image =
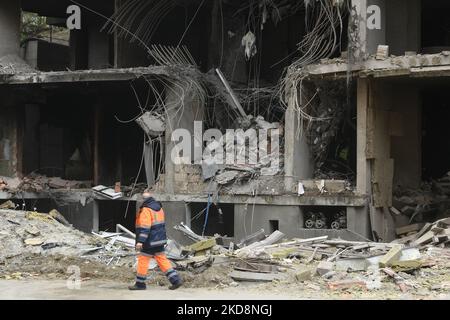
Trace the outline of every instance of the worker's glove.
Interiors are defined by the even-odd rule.
[[[142,243],[136,243],[136,251],[140,252],[141,250],[142,252],[143,244]]]

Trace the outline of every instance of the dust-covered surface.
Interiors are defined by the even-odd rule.
[[[269,294],[298,299],[450,299],[450,249],[430,246],[421,249],[421,266],[410,270],[397,271],[397,275],[401,277],[403,287],[378,267],[356,272],[348,271],[332,271],[324,275],[318,274],[317,266],[325,260],[323,254],[316,254],[313,258],[311,253],[280,255],[280,248],[265,251],[269,258],[259,258],[259,263],[270,264],[281,279],[270,282],[255,282],[237,281],[230,276],[240,262],[245,261],[255,263],[255,258],[250,259],[227,253],[210,256],[215,259],[212,265],[180,270],[179,272],[184,282],[184,288],[229,292],[237,291],[260,295]],[[58,222],[49,215],[11,210],[0,210],[0,280],[68,280],[77,269],[82,282],[97,281],[112,281],[125,287],[134,281],[136,260],[133,248],[128,248],[116,243],[112,246],[110,240],[81,232]],[[169,284],[165,276],[154,264],[149,271],[148,286],[153,287],[167,287]],[[327,246],[321,242],[322,247]]]
[[[48,215],[39,213],[10,210],[0,210],[0,279],[12,280],[36,278],[51,279],[66,279],[73,274],[73,267],[79,267],[81,280],[99,279],[112,280],[125,283],[133,281],[135,277],[135,268],[136,260],[134,250],[115,243],[111,249],[107,250],[109,240],[100,238],[63,225]],[[179,271],[187,287],[196,288],[201,287],[222,286],[233,282],[228,276],[231,267],[220,265],[206,269],[187,271]],[[167,279],[154,265],[149,272],[149,285],[168,285]],[[36,241],[28,245],[26,241]],[[103,248],[95,251],[90,251],[95,248]]]

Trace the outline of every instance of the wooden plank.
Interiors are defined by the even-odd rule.
[[[422,227],[423,229],[424,224],[422,223],[415,223],[417,224],[412,224],[405,226],[397,228],[396,229],[396,234],[399,235],[406,234],[412,232],[421,230]]]
[[[263,273],[272,273],[277,272],[277,267],[273,265],[264,264],[256,263],[251,263],[244,261],[239,261],[234,268],[235,270],[242,271],[250,272]]]
[[[418,246],[431,242],[434,236],[435,236],[434,232],[430,231],[428,231],[422,236],[413,242],[414,245],[418,245]]]
[[[426,233],[432,226],[432,224],[430,223],[426,223],[420,231],[415,235],[415,239],[418,239]]]
[[[269,273],[246,272],[240,271],[236,271],[231,272],[229,275],[233,280],[238,281],[260,282],[271,282],[274,280],[279,280],[283,278],[279,274]]]

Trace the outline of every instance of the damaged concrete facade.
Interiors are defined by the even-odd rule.
[[[11,199],[31,210],[38,205],[41,211],[57,208],[75,226],[86,231],[105,229],[119,222],[132,229],[135,209],[139,202],[138,191],[150,185],[166,208],[169,236],[182,243],[184,239],[171,227],[185,221],[196,233],[219,234],[237,241],[263,228],[268,233],[279,230],[290,237],[311,237],[325,235],[351,240],[392,240],[400,219],[390,211],[396,204],[393,195],[396,185],[418,189],[423,179],[422,123],[424,114],[432,121],[433,113],[424,110],[424,103],[437,92],[445,102],[445,89],[450,57],[445,39],[432,38],[439,23],[430,23],[430,15],[446,5],[443,1],[431,7],[426,1],[387,0],[329,1],[331,10],[337,5],[344,13],[322,30],[324,51],[313,55],[297,50],[318,30],[305,24],[306,17],[321,17],[321,11],[296,0],[286,7],[292,14],[268,17],[271,8],[262,9],[254,0],[243,6],[242,1],[170,1],[156,21],[150,6],[147,15],[128,12],[125,1],[82,1],[82,30],[71,30],[67,58],[58,60],[53,69],[46,64],[45,70],[36,70],[40,63],[30,63],[20,50],[20,11],[24,10],[48,17],[48,23],[61,26],[67,17],[66,9],[73,1],[5,0],[0,5],[0,178],[5,180],[0,199]],[[194,132],[194,121],[202,121],[204,128],[233,129],[242,119],[216,73],[214,68],[220,68],[236,93],[252,124],[261,115],[266,124],[278,123],[282,131],[280,170],[270,175],[261,175],[261,167],[220,168],[218,173],[205,180],[201,164],[174,164],[170,156],[175,145],[171,134],[179,128]],[[165,124],[159,132],[145,133],[136,121],[146,112],[160,116]],[[109,201],[91,190],[96,185],[113,186],[120,181],[124,197]],[[372,4],[381,8],[381,30],[367,28],[368,9]],[[256,48],[251,47],[249,62],[242,42],[250,30],[256,34]],[[106,16],[121,24],[129,18],[135,22],[125,25],[138,39],[113,23],[107,24]],[[375,57],[380,46],[386,46],[395,57]],[[222,184],[218,176],[234,171],[236,178]],[[334,229],[331,225],[343,213],[346,221]],[[308,226],[307,221],[323,219],[321,228]],[[36,179],[44,180],[39,186],[25,189],[27,178],[31,186]],[[332,30],[340,30],[340,36],[333,40]],[[45,180],[42,176],[63,178],[56,181]],[[446,172],[428,174],[435,179]],[[206,208],[210,219],[204,225]],[[183,45],[188,48],[182,52],[176,50]]]

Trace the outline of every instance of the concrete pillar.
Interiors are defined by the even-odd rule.
[[[0,58],[9,55],[20,55],[20,36],[21,14],[21,0],[2,0],[0,3]]]
[[[172,151],[177,143],[171,141],[173,131],[177,129],[187,129],[193,138],[194,134],[194,121],[203,121],[204,106],[200,104],[200,99],[196,96],[196,92],[191,91],[187,88],[181,88],[182,83],[174,86],[166,92],[168,92],[165,99],[167,112],[166,116],[165,149],[165,188],[167,193],[175,195],[177,187],[179,189],[187,188],[188,181],[179,181],[178,184],[184,184],[184,186],[178,185],[175,182],[175,173],[176,165],[173,161],[172,156]],[[191,146],[193,149],[194,143],[194,139],[191,139]],[[194,152],[192,148],[192,157],[194,157]],[[182,96],[183,100],[180,99]]]
[[[291,98],[286,111],[285,122],[285,130],[284,134],[285,142],[284,154],[285,180],[285,188],[286,192],[293,192],[295,184],[300,180],[309,179],[313,178],[314,172],[314,163],[309,146],[306,140],[305,131],[303,134],[299,134],[299,123],[297,113],[294,108],[292,98]]]
[[[369,164],[366,153],[367,147],[367,130],[369,94],[369,81],[366,79],[358,79],[357,90],[357,180],[357,192],[363,195],[368,194],[370,190],[370,179]]]

